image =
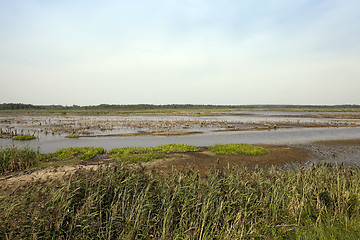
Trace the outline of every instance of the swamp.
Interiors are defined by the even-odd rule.
[[[356,239],[360,237],[360,171],[360,111],[343,109],[234,109],[214,108],[201,109],[129,110],[120,113],[113,111],[97,113],[93,110],[85,109],[74,112],[39,110],[34,111],[14,110],[0,111],[0,238],[5,239],[249,239]]]

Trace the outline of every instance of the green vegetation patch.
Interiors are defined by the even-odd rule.
[[[153,149],[159,152],[170,153],[181,153],[197,151],[201,150],[197,147],[191,145],[183,144],[164,144],[166,145],[162,145],[155,147],[153,147]]]
[[[268,150],[262,147],[254,146],[249,144],[239,143],[241,144],[231,143],[229,144],[216,144],[215,146],[211,146],[209,147],[210,151],[218,155],[230,155],[234,154],[253,155],[260,155],[265,154],[269,152]]]
[[[23,141],[28,140],[36,139],[36,137],[31,135],[20,135],[12,137],[13,140],[19,140]]]
[[[64,137],[66,138],[79,138],[80,137],[79,134],[71,134],[73,135],[68,135]]]
[[[95,157],[96,155],[101,154],[105,154],[106,152],[107,151],[103,148],[99,147],[69,147],[71,148],[66,148],[60,149],[56,151],[52,154],[51,155],[59,160],[63,160],[71,158],[76,158],[82,160],[88,160]]]
[[[115,158],[120,161],[136,163],[134,162],[146,162],[150,161],[154,159],[159,159],[164,158],[170,153],[180,153],[192,151],[197,151],[200,149],[192,145],[181,144],[165,144],[167,145],[162,145],[155,147],[151,147],[147,148],[143,147],[129,147],[112,149],[109,153]]]
[[[36,150],[29,148],[25,148],[21,149],[14,146],[15,147],[9,147],[1,148],[0,151],[0,174],[4,174],[12,172],[24,170],[33,166],[35,166],[39,163],[40,155],[38,150]]]
[[[156,151],[156,150],[152,148],[132,147],[124,147],[126,148],[121,148],[113,149],[108,153],[112,155],[112,157],[113,157],[118,160],[124,162],[136,163],[137,162],[146,162],[150,161],[154,159],[158,159],[165,158],[167,155],[164,153],[160,153]]]

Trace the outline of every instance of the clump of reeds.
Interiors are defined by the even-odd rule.
[[[141,170],[131,171],[121,167],[104,168],[93,171],[79,171],[61,183],[50,182],[34,183],[11,197],[0,199],[0,237],[4,239],[14,238],[85,239],[358,239],[360,235],[360,200],[360,170],[335,166],[320,165],[308,168],[294,170],[271,168],[250,170],[244,167],[224,173],[216,171],[203,178],[196,172],[174,172],[168,175],[148,173]]]
[[[21,148],[23,149],[13,146],[15,147],[10,147],[0,148],[0,174],[4,174],[17,171],[24,170],[33,166],[34,166],[39,163],[40,155],[38,150],[36,150],[29,148]]]

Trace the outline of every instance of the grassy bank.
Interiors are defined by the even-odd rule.
[[[32,183],[8,196],[1,196],[0,201],[0,238],[5,239],[29,238],[36,239],[46,238],[57,239],[358,239],[360,235],[359,197],[360,193],[360,170],[333,166],[322,165],[304,169],[290,170],[278,168],[270,168],[250,170],[244,167],[224,172],[213,172],[204,178],[193,172],[182,173],[177,171],[167,175],[148,173],[140,170],[132,171],[120,166],[100,169],[93,171],[80,171],[61,181],[48,181]]]
[[[60,149],[50,154],[40,154],[39,151],[29,148],[23,148],[12,147],[0,148],[0,175],[23,170],[34,167],[40,164],[44,167],[47,162],[54,162],[68,160],[82,160],[84,161],[92,159],[99,155],[104,155],[119,162],[130,163],[147,162],[156,159],[160,159],[168,157],[171,153],[182,153],[200,151],[200,148],[191,145],[183,144],[167,144],[154,147],[132,147],[116,148],[107,152],[104,148],[98,147],[72,147]],[[269,151],[263,148],[247,144],[217,144],[218,145],[209,148],[209,150],[217,154],[224,154],[229,155],[233,154],[254,155],[260,155],[265,154]]]

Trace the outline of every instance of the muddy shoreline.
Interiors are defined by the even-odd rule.
[[[322,163],[340,164],[351,167],[360,167],[360,139],[353,139],[351,140],[321,141],[306,144],[290,145],[258,145],[269,149],[269,154],[255,156],[237,155],[217,155],[209,151],[207,147],[202,147],[199,152],[174,153],[163,159],[154,160],[149,162],[133,164],[126,164],[130,169],[143,169],[147,171],[170,174],[174,171],[195,171],[204,176],[210,171],[215,170],[226,170],[245,165],[250,168],[278,166],[279,167],[290,167]],[[95,170],[100,167],[105,167],[111,165],[122,164],[107,156],[103,155],[90,160],[84,161],[78,160],[53,162],[44,166],[31,169],[21,172],[0,176],[0,192],[18,188],[31,182],[57,179],[61,179],[68,175],[75,174],[79,169],[91,170]]]

